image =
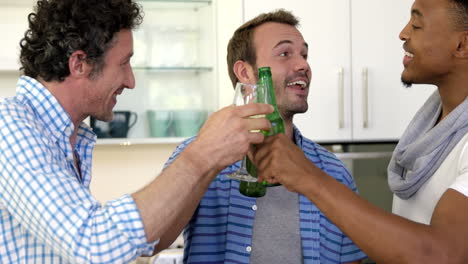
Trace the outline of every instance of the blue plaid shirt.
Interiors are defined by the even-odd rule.
[[[56,99],[44,86],[34,79],[24,76],[18,80],[16,96],[0,102],[0,263],[127,263],[142,254],[151,254],[156,242],[148,244],[138,210],[131,196],[127,195],[109,202],[103,207],[91,194],[90,189],[92,152],[96,139],[95,135],[85,123],[80,125],[75,147],[75,153],[79,158],[80,176],[74,164],[72,149],[69,140],[74,128],[69,116]]]
[[[228,167],[219,174],[211,184],[201,201],[194,215],[184,231],[185,246],[184,253],[184,263],[231,263],[246,264],[250,263],[250,255],[252,248],[252,235],[256,206],[256,198],[247,197],[239,194],[239,181],[228,179],[225,175],[236,171],[240,165],[240,161]],[[303,263],[307,264],[344,263],[363,259],[367,256],[305,196],[299,195],[299,207],[300,229],[303,259]],[[314,164],[357,193],[357,189],[352,177],[342,162],[324,148],[302,136],[295,127],[294,132],[296,144],[301,147],[305,154]],[[170,164],[195,138],[191,138],[179,145],[166,164]]]

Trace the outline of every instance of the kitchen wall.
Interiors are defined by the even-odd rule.
[[[162,169],[164,164],[172,153],[177,145],[175,144],[158,144],[156,145],[135,145],[129,146],[107,145],[97,145],[93,157],[93,179],[91,185],[91,191],[96,198],[102,202],[115,198],[127,193],[132,193],[151,181],[159,174]]]
[[[4,97],[13,96],[15,93],[15,88],[19,75],[19,73],[13,72],[4,72],[0,71],[0,98]]]

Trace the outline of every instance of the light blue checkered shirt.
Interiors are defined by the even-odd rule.
[[[23,76],[18,80],[16,96],[0,102],[0,263],[127,263],[142,254],[151,254],[156,243],[147,243],[142,221],[133,199],[128,194],[103,206],[90,194],[89,187],[91,176],[92,151],[95,144],[95,135],[85,123],[80,125],[75,147],[75,153],[79,158],[79,163],[82,179],[75,167],[72,150],[69,140],[74,128],[70,118],[53,95],[40,83],[34,79]]]

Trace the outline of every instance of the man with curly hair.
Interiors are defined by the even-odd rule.
[[[102,206],[90,193],[92,151],[97,137],[82,120],[90,116],[106,121],[112,120],[117,97],[126,89],[134,89],[135,81],[130,63],[133,52],[132,30],[142,22],[140,7],[132,0],[38,0],[34,12],[28,16],[29,27],[20,43],[23,76],[19,78],[16,95],[0,102],[0,263],[127,263],[142,255],[151,255],[172,242],[161,238],[172,229],[185,226],[203,194],[220,170],[244,156],[251,144],[263,142],[263,134],[248,131],[269,128],[270,124],[265,118],[251,119],[247,116],[271,113],[273,107],[263,104],[253,104],[246,106],[229,106],[215,113],[208,119],[196,140],[168,167],[156,179],[140,190],[130,195],[125,195]]]

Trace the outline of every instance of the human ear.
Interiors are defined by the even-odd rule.
[[[237,78],[240,82],[247,83],[255,83],[256,81],[255,74],[252,66],[248,63],[244,61],[239,60],[237,61],[236,61],[233,67],[233,70]]]
[[[86,54],[83,50],[80,50],[73,52],[69,59],[69,65],[70,75],[76,77],[88,77],[90,73],[92,70],[92,65],[88,64],[86,61]]]
[[[468,31],[463,31],[465,32],[462,32],[459,39],[459,43],[457,48],[455,54],[456,57],[464,59],[468,59]]]

